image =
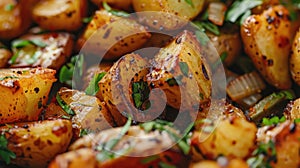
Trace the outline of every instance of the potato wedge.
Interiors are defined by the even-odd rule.
[[[132,115],[136,117],[139,113],[133,105],[132,101],[132,86],[134,82],[138,82],[143,79],[144,76],[148,73],[148,69],[146,68],[148,65],[147,61],[146,61],[138,55],[134,54],[128,54],[119,59],[111,68],[107,74],[100,80],[98,84],[99,86],[99,90],[96,95],[100,100],[105,102],[105,103],[112,115],[113,119],[116,123],[119,126],[123,125],[127,119],[122,112],[128,113],[128,107],[130,107]]]
[[[127,149],[126,153],[119,155],[115,155],[114,158],[101,160],[99,156],[104,151],[99,151],[95,150],[99,145],[104,144],[110,141],[118,136],[122,128],[115,128],[103,131],[96,135],[89,135],[84,137],[80,139],[70,146],[70,152],[57,156],[54,161],[50,164],[52,168],[60,168],[65,166],[67,162],[70,167],[75,166],[75,164],[83,165],[87,160],[91,160],[89,166],[96,167],[106,168],[113,167],[120,167],[129,168],[133,167],[144,168],[152,166],[153,167],[157,167],[162,162],[179,167],[183,167],[187,160],[183,155],[176,147],[172,147],[174,142],[170,136],[165,132],[160,133],[157,131],[146,132],[138,126],[131,126],[125,137],[124,135],[113,150],[114,152],[121,153],[122,150]],[[83,156],[83,152],[87,152],[87,156]],[[79,156],[79,159],[76,157]]]
[[[180,0],[182,1],[174,0],[133,0],[133,6],[136,12],[142,12],[137,14],[147,25],[156,29],[159,30],[163,29],[170,30],[178,29],[187,23],[187,21],[191,20],[197,16],[202,10],[204,5],[205,0],[191,0],[189,5],[188,1]],[[146,12],[150,10],[152,12]]]
[[[202,160],[203,158],[210,159],[215,159],[219,156],[222,155],[231,159],[237,158],[244,159],[250,155],[256,146],[256,135],[257,129],[254,123],[251,123],[244,119],[236,117],[232,117],[228,118],[224,118],[219,121],[217,120],[211,124],[216,124],[214,129],[210,123],[203,124],[202,132],[195,132],[193,136],[191,141],[193,158],[196,160]],[[202,138],[207,137],[209,138]]]
[[[34,21],[41,27],[45,29],[53,31],[57,30],[74,31],[78,30],[83,24],[82,19],[86,16],[87,12],[87,0],[58,0],[60,1],[54,0],[43,0],[34,6],[32,13]]]
[[[299,98],[295,100],[288,103],[288,104],[284,111],[284,115],[286,118],[287,119],[293,121],[300,118],[300,98]]]
[[[284,168],[282,167],[296,168],[300,166],[300,156],[299,152],[300,148],[300,144],[299,140],[300,136],[300,124],[294,124],[296,123],[290,121],[286,121],[286,122],[280,124],[275,127],[266,126],[259,129],[257,135],[257,141],[260,142],[264,143],[268,143],[271,141],[273,141],[275,145],[276,155],[276,161],[272,161],[271,159],[270,163],[273,168]]]
[[[279,89],[287,89],[291,87],[291,79],[288,66],[289,55],[291,47],[291,30],[288,10],[282,6],[275,6],[266,10],[260,15],[253,15],[247,18],[241,28],[241,35],[244,43],[244,47],[245,51],[252,60],[255,66],[268,83],[274,86]]]
[[[105,0],[105,3],[106,2],[111,6],[115,8],[120,9],[127,10],[127,11],[131,9],[132,1],[133,0]],[[91,0],[94,4],[98,6],[102,6],[102,4],[104,1],[104,0]]]
[[[31,34],[25,35],[16,40],[12,44],[12,48],[14,55],[11,59],[9,63],[10,63],[11,67],[35,67],[37,66],[59,70],[60,68],[68,59],[71,56],[73,48],[73,36],[68,33],[47,33],[45,34],[35,35]],[[29,44],[23,46],[21,45],[26,42]]]
[[[8,62],[9,60],[12,56],[12,52],[8,49],[0,42],[0,68],[4,68],[8,66]]]
[[[78,50],[84,46],[82,52],[89,54],[100,56],[102,58],[104,55],[104,59],[111,60],[115,60],[126,54],[138,49],[150,38],[151,34],[147,32],[146,28],[138,23],[134,20],[126,18],[119,17],[112,14],[105,10],[98,10],[95,14],[91,22],[87,26],[85,30],[78,40],[77,45]]]
[[[210,68],[205,59],[201,54],[200,44],[193,35],[193,34],[187,31],[185,31],[179,35],[169,44],[165,47],[161,49],[159,53],[155,56],[153,65],[154,67],[152,71],[147,75],[147,80],[149,84],[152,88],[159,88],[163,90],[166,95],[168,105],[174,108],[179,109],[182,104],[189,108],[192,107],[199,106],[199,102],[206,102],[210,100],[211,92],[211,75]]]
[[[65,88],[62,88],[58,93],[58,94],[62,100],[67,105],[73,110],[75,114],[72,118],[73,123],[78,125],[81,129],[85,129],[96,133],[108,128],[110,128],[115,125],[110,113],[105,106],[105,104],[99,101],[96,97],[87,95],[83,92],[78,91]]]
[[[16,154],[16,159],[12,159],[12,163],[18,165],[22,167],[38,167],[36,168],[46,167],[49,162],[59,153],[65,152],[71,140],[72,136],[72,123],[67,120],[54,120],[50,121],[40,121],[24,123],[13,124],[11,129],[6,126],[0,127],[0,132],[5,131],[5,136],[8,141],[8,149]]]
[[[40,0],[18,0],[20,1],[12,0],[1,0],[0,5],[0,39],[2,39],[9,40],[18,36],[22,34],[29,28],[32,23],[32,19],[30,14],[33,6]]]
[[[37,120],[41,111],[43,106],[45,106],[48,98],[48,94],[51,88],[52,83],[56,81],[55,76],[55,70],[39,68],[31,68],[33,69],[25,68],[20,68],[18,69],[4,69],[0,70],[0,107],[1,105],[0,114],[0,124],[10,123],[20,121],[30,121]]]

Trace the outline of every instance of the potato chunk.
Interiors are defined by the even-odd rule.
[[[48,98],[48,95],[52,85],[52,83],[56,81],[55,76],[55,70],[39,68],[31,68],[33,69],[25,68],[20,68],[18,69],[4,69],[0,70],[0,107],[1,105],[0,114],[0,124],[10,123],[20,121],[28,121],[37,120],[41,111],[43,106],[45,106]]]
[[[30,67],[28,66],[34,67],[38,66],[46,68],[51,68],[57,70],[61,69],[60,68],[68,59],[71,56],[73,48],[73,38],[71,34],[67,33],[47,33],[45,34],[41,34],[35,35],[31,34],[25,35],[14,41],[12,48],[14,55],[10,60],[11,67]],[[22,46],[25,42],[29,44]]]
[[[289,71],[289,55],[291,47],[291,23],[289,17],[289,12],[285,7],[281,6],[274,6],[264,11],[261,15],[253,15],[247,18],[241,28],[241,35],[244,43],[244,47],[245,51],[252,60],[255,66],[268,83],[274,86],[279,89],[287,89],[291,87],[291,77]]]
[[[12,160],[12,163],[24,167],[34,167],[38,168],[47,166],[47,165],[56,155],[60,153],[65,152],[71,140],[72,136],[72,123],[67,120],[55,120],[49,121],[40,121],[24,123],[20,123],[12,125],[12,129],[7,126],[0,127],[0,132],[5,131],[5,136],[8,141],[8,149],[16,154],[16,159]]]
[[[43,0],[38,3],[34,8],[32,12],[33,17],[34,21],[38,23],[40,27],[44,28],[44,29],[53,31],[56,30],[75,31],[79,29],[83,24],[82,20],[85,16],[87,12],[87,0]]]

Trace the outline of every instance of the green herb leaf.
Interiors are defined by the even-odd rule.
[[[82,22],[85,23],[90,23],[93,18],[92,16],[90,17],[86,17],[82,19]]]
[[[195,34],[197,38],[201,45],[206,46],[208,44],[209,40],[209,39],[204,32],[200,31],[196,31]]]
[[[170,87],[171,86],[177,85],[177,83],[175,79],[173,78],[168,78],[166,81]]]
[[[47,44],[43,42],[42,41],[37,39],[32,39],[34,40],[30,40],[31,43],[35,45],[35,46],[42,47],[42,48],[47,46]]]
[[[124,11],[116,10],[112,9],[107,3],[106,1],[103,1],[103,6],[105,10],[112,14],[116,16],[123,17],[129,17],[130,15],[130,14]]]
[[[81,129],[79,135],[79,137],[82,137],[89,134],[91,132],[87,129]]]
[[[142,165],[143,164],[147,164],[152,162],[160,158],[159,155],[151,155],[153,156],[149,156],[141,160]]]
[[[25,40],[19,39],[12,42],[12,47],[15,48],[23,48],[31,44],[39,47],[43,47],[42,48],[47,46],[48,45],[44,43],[40,40],[36,39],[30,40]]]
[[[8,79],[18,79],[18,77],[14,76],[4,76],[6,77],[2,77],[1,76],[0,81]]]
[[[138,82],[134,82],[132,85],[132,99],[133,97],[135,107],[141,110],[145,110],[148,108],[143,106],[143,105],[148,102],[149,99],[150,89],[147,84],[146,82],[142,81]]]
[[[194,8],[194,4],[193,4],[192,0],[185,0],[185,2]]]
[[[80,74],[77,76],[81,77],[83,75],[83,71],[84,57],[83,55],[77,55],[73,57],[72,57],[70,62],[66,64],[60,69],[59,76],[59,81],[68,85],[72,86],[73,82],[73,74]],[[75,68],[77,70],[79,70],[79,72],[74,72]]]
[[[7,11],[12,11],[14,9],[15,5],[13,4],[7,4],[6,6],[5,4],[4,10]]]
[[[64,115],[60,118],[64,119],[68,119],[68,120],[72,118],[69,116]]]
[[[20,52],[20,50],[19,50],[10,58],[9,63],[10,64],[15,64]]]
[[[284,116],[280,118],[277,116],[275,116],[269,119],[267,118],[263,118],[262,123],[263,126],[267,126],[274,125],[285,122],[286,120],[285,116]]]
[[[213,33],[218,36],[219,34],[220,36],[220,32],[218,26],[208,21],[194,21],[193,23],[199,30],[204,31],[202,30],[207,30]]]
[[[179,62],[180,69],[184,76],[188,77],[189,69],[188,64],[185,62]]]
[[[162,168],[176,168],[176,166],[168,164],[168,163],[163,162],[159,162],[159,166]]]
[[[56,99],[58,103],[66,113],[73,116],[74,114],[75,116],[75,113],[67,103],[66,105],[66,102],[62,100],[62,99],[58,93],[56,95]]]
[[[213,71],[214,70],[218,68],[219,66],[220,65],[224,62],[228,55],[228,53],[227,52],[223,52],[222,54],[221,52],[220,59],[215,62],[212,66]]]
[[[297,124],[298,123],[300,123],[300,118],[296,119],[293,121]]]
[[[264,2],[261,0],[236,0],[238,1],[234,1],[234,2],[228,10],[226,16],[225,20],[229,21],[233,23],[235,23],[238,19],[239,18],[249,11],[249,10],[262,4]]]
[[[16,157],[15,153],[14,153],[7,148],[8,142],[4,134],[1,134],[0,137],[0,156],[5,163],[8,164],[9,164],[11,159],[15,159]]]
[[[240,25],[242,25],[246,19],[250,16],[251,16],[251,10],[247,10],[242,16],[240,20]]]
[[[91,95],[95,95],[99,90],[98,82],[106,75],[106,72],[101,72],[103,73],[95,74],[94,76],[90,82],[88,86],[85,91],[86,94]]]

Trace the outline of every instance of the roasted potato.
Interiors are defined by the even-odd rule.
[[[273,126],[269,126],[263,127],[258,130],[257,137],[257,141],[260,142],[265,143],[269,143],[270,141],[274,142],[275,146],[276,154],[276,161],[272,160],[270,162],[272,167],[275,168],[284,168],[282,167],[296,168],[300,166],[300,156],[299,152],[300,148],[300,144],[299,140],[300,136],[300,125],[290,121],[286,121],[285,123],[280,124],[275,127]]]
[[[288,66],[289,55],[291,47],[291,29],[290,25],[289,12],[285,7],[281,6],[274,6],[264,11],[261,15],[253,15],[247,18],[243,24],[241,28],[241,35],[244,43],[244,47],[245,51],[252,60],[255,66],[268,83],[274,86],[279,89],[287,89],[291,87],[291,79]]]
[[[230,117],[228,118],[224,118],[220,120],[216,120],[211,123],[204,123],[201,128],[201,132],[196,131],[193,135],[191,142],[192,150],[192,154],[194,160],[202,160],[203,158],[210,159],[215,159],[219,156],[222,155],[231,159],[236,158],[244,159],[249,156],[256,146],[256,134],[257,130],[256,125],[244,119],[236,117]]]
[[[222,162],[220,158],[218,162],[214,161],[203,161],[196,163],[194,163],[190,164],[189,168],[249,168],[249,167],[245,161],[240,159],[236,159],[228,160],[224,157],[222,157]]]
[[[99,86],[99,90],[96,95],[100,100],[105,102],[108,109],[111,113],[114,120],[118,126],[122,125],[126,122],[127,118],[121,113],[130,113],[136,117],[138,117],[139,111],[133,106],[133,102],[131,97],[132,95],[132,91],[133,83],[142,80],[144,76],[148,73],[147,65],[148,66],[147,61],[142,58],[138,55],[134,54],[128,54],[119,59],[111,68],[107,74],[100,80],[98,84]],[[129,106],[132,109],[128,109]]]
[[[12,159],[12,163],[22,167],[38,167],[36,168],[46,167],[49,162],[58,154],[66,151],[72,137],[72,123],[67,120],[53,120],[51,121],[40,121],[14,124],[0,127],[0,131],[5,132],[5,136],[8,141],[8,149],[16,154],[16,159]]]
[[[32,11],[32,15],[35,22],[41,27],[45,29],[53,31],[57,30],[74,31],[78,30],[83,24],[82,19],[86,16],[87,12],[87,0],[58,0],[60,1],[54,0],[41,0],[40,2],[36,4]]]
[[[150,38],[151,34],[147,32],[146,28],[138,23],[134,20],[128,18],[124,18],[116,16],[109,12],[105,10],[100,10],[96,11],[94,16],[90,23],[87,26],[85,30],[78,40],[77,45],[78,50],[84,46],[84,47],[81,51],[84,53],[100,56],[102,58],[109,60],[115,60],[126,54],[131,52],[143,46],[144,43]]]
[[[8,49],[0,42],[0,68],[4,68],[7,67],[9,59],[12,57],[12,52]]]
[[[295,100],[288,103],[288,104],[284,111],[284,115],[286,119],[293,121],[300,118],[300,98],[299,98]]]
[[[179,35],[169,44],[165,47],[160,50],[158,54],[154,57],[153,69],[147,76],[147,80],[149,84],[152,88],[159,88],[163,90],[166,95],[168,105],[174,108],[179,109],[183,103],[186,107],[190,107],[199,106],[199,102],[204,102],[209,101],[211,94],[211,75],[210,68],[206,60],[201,53],[200,44],[191,32],[185,31]]]
[[[56,81],[55,76],[55,70],[39,68],[31,68],[33,69],[25,68],[20,68],[18,69],[4,69],[0,70],[0,106],[2,107],[0,110],[0,124],[10,123],[20,121],[30,121],[37,120],[41,111],[43,106],[45,106],[48,98],[48,94],[50,91],[52,83]]]
[[[299,56],[300,58],[300,32],[299,30],[296,34],[292,47],[292,53],[291,55],[289,64],[291,75],[294,81],[299,85],[300,85],[300,64],[299,66],[300,61]]]
[[[52,32],[54,33],[50,33],[35,35],[31,34],[25,35],[16,40],[12,44],[12,48],[14,55],[10,60],[11,67],[35,67],[37,66],[59,70],[60,68],[68,59],[71,56],[73,48],[73,38],[71,34],[67,33],[58,33]],[[27,45],[21,45],[27,42]]]
[[[159,30],[163,29],[170,30],[178,29],[194,18],[202,11],[204,4],[205,0],[191,0],[190,3],[184,0],[180,1],[176,0],[133,0],[133,6],[136,12],[142,12],[137,14],[143,22],[144,22],[149,26]]]
[[[240,35],[238,32],[234,31],[223,30],[220,35],[216,35],[212,33],[208,32],[207,33],[208,36],[220,56],[223,54],[227,55],[226,56],[225,59],[223,63],[227,66],[230,66],[242,52],[242,43]]]
[[[65,88],[62,88],[58,93],[58,94],[62,100],[66,104],[73,110],[75,114],[72,118],[72,122],[80,126],[80,128],[89,130],[96,133],[108,128],[110,128],[115,125],[111,115],[110,113],[105,106],[105,104],[99,101],[96,97],[87,95],[83,92],[78,91]]]
[[[2,39],[9,40],[18,36],[22,34],[30,27],[32,23],[32,19],[30,14],[33,7],[35,3],[39,1],[40,0],[18,0],[20,1],[14,0],[1,0],[0,5],[0,39]]]
[[[126,150],[126,153],[117,155],[113,158],[105,160],[101,160],[99,156],[103,151],[95,150],[99,145],[107,143],[119,136],[119,134],[122,128],[115,128],[108,130],[103,131],[96,135],[89,135],[84,137],[80,139],[70,146],[70,152],[60,155],[58,155],[55,159],[50,165],[51,168],[70,167],[77,167],[74,165],[82,165],[89,160],[90,162],[89,167],[99,167],[103,168],[114,167],[122,167],[127,168],[136,167],[141,168],[153,166],[157,167],[161,162],[163,162],[180,167],[186,162],[186,158],[182,154],[176,147],[172,147],[174,142],[170,136],[166,132],[152,131],[148,133],[144,131],[144,130],[137,126],[132,126],[127,133],[117,144],[113,150],[113,152],[119,153],[123,150]],[[83,152],[87,152],[87,156],[83,156]],[[155,158],[147,162],[150,157]],[[79,159],[76,157],[79,156]]]
[[[131,9],[132,1],[133,0],[91,0],[92,2],[98,6],[101,6],[103,2],[106,2],[111,6],[115,8],[120,9],[127,10],[127,11]]]

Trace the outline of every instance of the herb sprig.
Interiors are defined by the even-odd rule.
[[[8,146],[8,141],[5,136],[4,133],[1,133],[0,136],[0,156],[5,163],[8,164],[10,163],[11,159],[15,159],[16,158],[16,154],[8,149],[7,144]]]

